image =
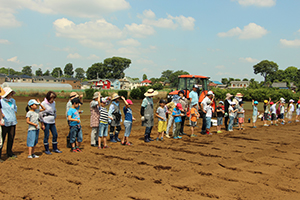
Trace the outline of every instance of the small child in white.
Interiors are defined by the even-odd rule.
[[[238,109],[237,114],[238,121],[239,129],[239,130],[243,130],[243,125],[244,121],[245,111],[243,107],[244,102],[242,100],[241,102],[240,100]]]
[[[287,112],[286,116],[288,120],[288,123],[291,123],[292,121],[292,117],[294,110],[294,103],[293,105],[294,101],[295,100],[291,99],[290,98],[289,103],[287,107]]]
[[[27,145],[29,149],[29,153],[28,158],[37,158],[40,156],[35,155],[34,152],[35,147],[38,142],[39,130],[40,129],[39,122],[39,112],[43,111],[46,109],[41,105],[39,100],[31,99],[30,101],[29,99],[28,105],[26,108],[27,113],[26,116],[26,121],[28,125],[29,123],[27,138]],[[40,105],[42,109],[38,109]]]
[[[207,106],[205,107],[206,117],[206,132],[208,135],[212,135],[212,133],[210,133],[211,123],[212,114],[214,111],[212,105],[211,107],[212,102],[211,100],[207,100]]]

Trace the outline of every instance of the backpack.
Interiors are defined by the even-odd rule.
[[[279,115],[280,115],[280,111],[281,105],[276,109],[276,114]]]

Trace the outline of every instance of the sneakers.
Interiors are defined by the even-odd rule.
[[[163,141],[163,137],[162,138],[161,136],[160,141]]]
[[[232,128],[230,131],[229,129],[229,132],[233,132]],[[254,128],[254,127],[253,126],[253,128]],[[256,128],[256,127],[255,126],[255,128]]]
[[[254,128],[258,128],[255,126],[251,127]]]
[[[182,137],[178,136],[178,139],[182,139]]]
[[[32,155],[28,155],[29,160],[30,159],[34,157]]]
[[[198,135],[193,134],[192,133],[190,137],[196,137]]]
[[[38,158],[40,157],[34,154],[32,154],[32,157],[34,158]]]
[[[299,120],[294,121],[297,122],[299,122]]]
[[[159,138],[157,136],[156,141],[159,141]]]
[[[175,136],[174,138],[173,136],[173,139],[177,139],[179,138]]]
[[[106,145],[107,146],[103,146],[103,149],[107,148],[111,148],[110,147]]]
[[[124,146],[126,143],[124,142],[119,143]]]
[[[167,134],[166,133],[165,137],[169,138],[171,137]]]
[[[212,133],[208,133],[207,135],[214,135]]]
[[[78,152],[82,152],[82,151],[79,147],[75,147],[77,151]]]
[[[217,133],[222,133],[222,131],[217,131]]]
[[[102,149],[101,146],[96,147],[99,149]]]
[[[126,145],[130,146],[133,145],[131,142],[126,142]]]
[[[76,148],[72,148],[71,151],[73,153],[77,153],[77,149]]]
[[[282,125],[284,125],[284,122],[281,122]]]
[[[264,124],[264,126],[268,127],[270,125]]]
[[[53,154],[49,151],[45,151],[45,154],[50,155],[51,155]]]

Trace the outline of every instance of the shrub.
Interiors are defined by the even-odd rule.
[[[140,88],[135,88],[137,89],[132,89],[130,93],[130,97],[133,99],[140,99],[141,93],[141,92]]]
[[[110,96],[108,92],[109,91],[103,90],[101,91],[99,92],[101,92],[101,96],[104,97]]]
[[[121,96],[125,97],[126,100],[128,97],[128,91],[124,90],[120,90],[119,92],[118,90],[118,95]]]
[[[85,98],[88,99],[92,99],[93,98],[93,94],[97,91],[99,90],[93,89],[85,89]]]
[[[163,89],[163,85],[160,83],[156,83],[151,87],[155,90],[162,90]]]
[[[139,99],[143,99],[144,97],[144,93],[148,92],[146,91],[151,87],[149,86],[141,86],[143,87],[139,87],[140,91]]]

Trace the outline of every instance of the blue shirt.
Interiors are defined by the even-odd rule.
[[[197,93],[198,92],[193,91],[189,93],[189,97],[191,100],[191,105],[195,105],[194,104],[198,103],[199,99],[199,97]]]
[[[173,116],[176,115],[180,115],[181,113],[181,111],[175,107],[172,114]],[[181,116],[176,116],[178,117],[174,117],[175,124],[176,123],[181,122],[182,121]]]
[[[80,121],[80,116],[77,109],[71,108],[70,108],[67,114],[67,116],[71,116],[72,119],[79,119]],[[75,121],[69,121],[70,126],[75,126],[80,124],[79,122]]]
[[[15,101],[13,98],[8,99],[4,98],[5,99],[1,99],[2,111],[5,117],[4,118],[3,117],[5,126],[12,126],[17,124],[17,120],[16,116],[17,108]]]
[[[258,112],[257,106],[253,106],[253,116],[257,116]]]
[[[125,121],[133,122],[132,121],[132,112],[131,108],[126,108],[126,105],[125,107],[124,105],[123,110],[125,117]]]

